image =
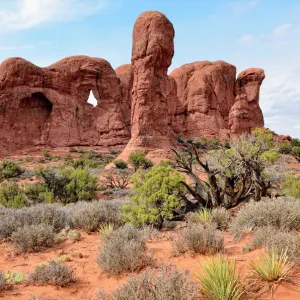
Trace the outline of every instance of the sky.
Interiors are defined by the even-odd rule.
[[[223,60],[236,66],[238,72],[251,67],[258,67],[265,70],[266,77],[261,88],[260,104],[265,118],[265,125],[279,134],[286,134],[300,138],[300,0],[0,0],[0,62],[9,57],[22,57],[41,67],[49,65],[65,57],[73,55],[86,55],[103,58],[109,61],[114,69],[125,63],[130,63],[131,56],[132,31],[135,20],[145,10],[158,10],[165,14],[173,24],[175,29],[175,53],[170,71],[184,64],[204,60],[214,61]]]

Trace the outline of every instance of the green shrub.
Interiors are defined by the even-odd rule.
[[[264,281],[271,282],[275,282],[290,281],[292,277],[292,273],[293,263],[289,262],[286,252],[284,252],[279,255],[275,252],[271,252],[259,257],[259,263],[255,263],[251,260],[252,273],[253,279],[258,279]]]
[[[293,155],[296,159],[296,160],[300,162],[300,146],[294,146],[292,149],[292,153]]]
[[[25,252],[34,252],[38,251],[42,247],[51,247],[54,243],[54,235],[53,228],[48,225],[40,224],[38,225],[26,225],[20,228],[12,234],[11,240],[20,251]]]
[[[169,167],[157,166],[146,174],[138,172],[132,176],[133,188],[134,194],[131,198],[132,205],[125,205],[122,207],[124,220],[139,226],[144,224],[153,225],[161,229],[164,220],[171,220],[176,214],[180,213],[181,208],[185,206],[182,197],[186,193],[186,189],[181,183],[186,180],[180,173]]]
[[[73,147],[70,147],[69,152],[72,153],[78,152],[78,150]]]
[[[85,168],[92,168],[96,169],[103,168],[106,164],[110,162],[110,160],[106,159],[100,154],[94,151],[89,151],[89,152],[82,154],[76,159],[69,162],[69,164],[75,168],[75,169],[80,168],[84,169]]]
[[[146,158],[146,154],[144,152],[140,151],[134,151],[136,152],[132,152],[129,156],[129,163],[134,167],[135,171],[141,168],[143,169],[147,169],[152,167],[153,165],[152,161]]]
[[[278,145],[278,151],[283,154],[287,154],[291,153],[292,147],[293,146],[289,143],[285,142],[280,142]]]
[[[144,231],[138,229],[131,225],[126,225],[114,231],[113,231],[106,235],[104,239],[102,239],[103,243],[99,250],[97,262],[104,272],[115,274],[120,274],[126,272],[133,272],[139,270],[152,263],[152,258],[147,254],[146,244],[147,236]]]
[[[88,232],[96,231],[103,225],[113,223],[115,227],[119,227],[122,223],[121,216],[121,204],[113,201],[94,201],[89,203],[85,202],[80,202],[75,204],[69,209],[68,218],[70,226],[77,229],[82,229]]]
[[[54,199],[53,200],[54,196],[52,192],[48,190],[47,185],[43,183],[37,182],[36,183],[30,184],[26,184],[25,189],[25,193],[29,201],[30,199],[34,204],[38,203],[52,203]]]
[[[258,229],[258,230],[252,240],[247,244],[243,250],[245,252],[251,251],[255,249],[263,247],[269,253],[273,252],[280,256],[285,251],[289,258],[298,264],[300,263],[300,237],[298,233],[281,230],[279,230],[273,227],[265,227]]]
[[[181,231],[178,238],[173,240],[173,249],[175,254],[181,254],[189,251],[195,254],[214,254],[223,250],[224,246],[224,239],[223,235],[221,231],[215,229],[214,225],[208,225],[205,227],[199,224],[195,225],[188,226]]]
[[[291,175],[287,175],[282,179],[281,184],[281,188],[284,194],[285,194],[288,196],[294,197],[300,199],[300,179],[295,176]]]
[[[126,163],[125,161],[121,159],[119,160],[115,160],[114,163],[116,167],[116,168],[121,169],[127,169],[128,167],[127,161]]]
[[[50,153],[46,150],[43,150],[42,153],[45,158],[50,159],[51,157]]]
[[[17,177],[21,175],[24,172],[19,165],[12,161],[4,160],[4,161],[0,163],[0,181],[3,180]]]
[[[230,261],[218,256],[218,258],[210,260],[208,263],[204,262],[201,264],[203,273],[200,275],[195,275],[200,284],[200,292],[204,299],[213,300],[236,300],[241,299],[244,293],[243,287],[241,283],[240,275],[236,271],[235,261]]]
[[[8,181],[9,182],[4,182],[0,187],[0,202],[4,207],[13,208],[20,208],[24,207],[25,203],[25,198],[23,190],[20,188],[16,182],[12,182]]]
[[[299,146],[300,146],[300,143],[299,139],[296,139],[294,137],[290,143],[292,147]]]
[[[177,300],[193,300],[198,299],[198,288],[196,283],[191,278],[188,270],[180,270],[176,267],[171,265],[163,265],[156,269],[147,269],[140,274],[135,276],[130,276],[127,282],[120,287],[110,296],[106,295],[101,291],[96,299],[97,300],[101,300],[105,299],[116,300],[128,299],[133,300],[170,300],[168,299]]]
[[[53,194],[54,199],[64,204],[80,201],[90,201],[95,199],[95,195],[97,188],[97,179],[89,174],[88,170],[82,169],[60,168],[51,168],[41,169],[40,174],[44,182],[47,187],[47,190]]]
[[[252,201],[246,204],[238,211],[236,215],[232,220],[230,226],[230,230],[233,234],[235,239],[242,238],[243,234],[250,231],[259,229],[261,227],[273,226],[280,229],[299,230],[300,228],[300,201],[296,199],[282,198],[275,199],[262,200],[259,202],[254,202]]]
[[[59,286],[65,286],[73,282],[75,282],[75,279],[73,275],[73,270],[69,266],[62,264],[64,263],[54,261],[50,261],[48,264],[44,264],[36,267],[34,271],[34,272],[29,275],[29,279],[32,283]]]

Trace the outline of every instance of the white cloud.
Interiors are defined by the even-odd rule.
[[[255,36],[252,34],[247,34],[243,36],[237,40],[237,43],[240,44],[253,44],[255,41]]]
[[[244,11],[248,11],[248,10],[253,8],[254,7],[258,4],[259,0],[240,0],[238,1],[234,1],[229,3],[229,6],[235,11],[239,13]]]
[[[12,46],[1,46],[0,44],[0,51],[9,51],[13,50],[26,49],[33,49],[34,47],[34,45],[28,45]]]
[[[276,27],[273,31],[273,35],[278,36],[284,36],[289,32],[290,32],[291,29],[293,29],[293,26],[294,25],[286,23],[288,24],[283,24]]]
[[[107,0],[40,0],[11,0],[9,6],[4,9],[0,7],[0,32],[5,32],[15,30],[20,30],[33,27],[43,23],[54,21],[60,21],[68,19],[72,19],[92,14],[106,7]]]

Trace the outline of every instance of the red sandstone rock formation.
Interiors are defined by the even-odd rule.
[[[244,71],[240,73],[235,83],[234,89],[236,96],[235,104],[233,106],[230,111],[229,118],[229,124],[231,133],[235,135],[240,134],[246,132],[250,133],[252,128],[260,127],[264,127],[264,121],[262,112],[259,105],[259,97],[260,87],[265,77],[264,70],[256,68],[252,68]]]
[[[155,11],[148,11],[139,16],[134,26],[133,35],[132,61],[133,77],[133,83],[131,111],[131,139],[123,153],[123,157],[135,149],[143,149],[147,150],[156,149],[171,149],[173,133],[171,126],[172,118],[171,111],[175,109],[174,105],[176,96],[176,84],[174,80],[168,77],[167,72],[172,60],[174,53],[174,29],[172,23],[162,13]]]
[[[0,147],[9,150],[24,148],[37,145],[61,146],[84,145],[93,145],[110,146],[124,144],[129,140],[129,133],[125,126],[122,111],[122,100],[116,74],[108,62],[102,59],[83,56],[75,56],[66,58],[46,68],[40,68],[21,58],[11,58],[3,62],[0,66]],[[91,90],[98,101],[98,105],[94,107],[86,102]]]
[[[122,98],[122,105],[123,115],[125,119],[126,126],[130,129],[131,119],[131,105],[132,97],[133,75],[132,68],[131,64],[126,64],[119,67],[115,70],[117,76],[119,80],[119,84]]]
[[[228,115],[231,108],[234,103],[235,98],[233,91],[236,74],[236,68],[232,65],[222,61],[211,62],[205,61],[200,61],[184,65],[174,70],[170,75],[176,80],[177,86],[178,103],[177,103],[175,116],[173,122],[173,128],[177,135],[181,135],[185,137],[206,137],[219,136],[226,132],[228,128]]]

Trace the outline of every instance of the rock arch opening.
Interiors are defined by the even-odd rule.
[[[95,96],[94,95],[93,91],[91,89],[89,96],[89,97],[87,101],[87,103],[91,104],[92,105],[94,106],[92,107],[96,107],[98,104],[98,102]]]
[[[47,127],[47,121],[50,117],[53,108],[53,104],[51,102],[44,94],[40,92],[36,92],[30,96],[23,99],[19,102],[19,108],[15,120],[15,125],[22,133],[22,137],[20,137],[22,144],[31,145],[29,144],[36,145],[42,143],[42,137]]]

